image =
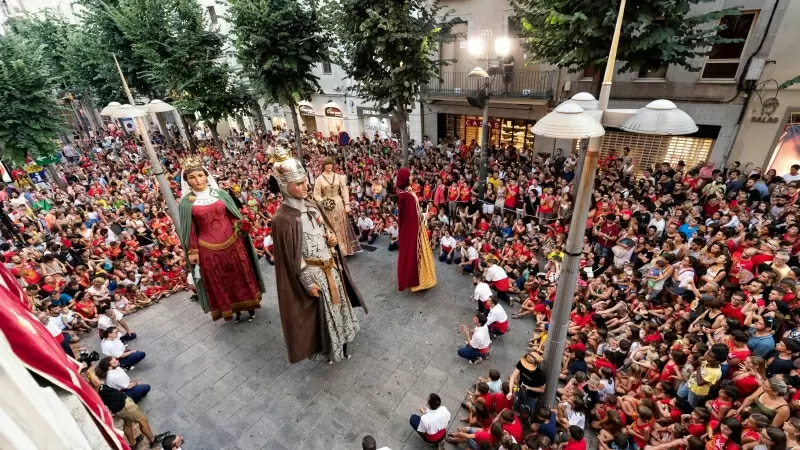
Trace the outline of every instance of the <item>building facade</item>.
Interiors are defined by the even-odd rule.
[[[719,20],[726,25],[725,36],[742,39],[741,43],[718,45],[707,56],[694,58],[693,64],[699,71],[690,71],[678,66],[665,65],[655,70],[615,73],[609,108],[639,109],[653,100],[665,98],[673,101],[696,121],[700,130],[692,136],[666,137],[638,135],[611,128],[604,139],[602,152],[629,146],[640,165],[683,160],[689,165],[707,159],[718,164],[735,160],[761,166],[774,159],[785,162],[798,155],[793,143],[783,144],[794,136],[794,126],[800,122],[799,85],[776,92],[775,85],[800,74],[800,65],[790,48],[800,33],[792,24],[800,17],[800,3],[787,0],[725,0],[697,5],[696,13],[728,8],[739,8],[740,14]],[[467,103],[466,95],[484,86],[490,94],[490,144],[513,144],[516,148],[549,153],[558,147],[567,148],[573,143],[531,136],[530,126],[550,111],[553,106],[579,92],[591,92],[593,72],[589,69],[569,71],[542,64],[531,64],[519,38],[519,30],[513,19],[513,11],[505,0],[453,0],[442,2],[467,23],[459,28],[456,42],[441,47],[440,56],[445,60],[456,59],[456,63],[443,67],[441,76],[428,86],[432,101],[423,107],[423,132],[432,138],[458,135],[467,142],[481,142],[481,111]],[[511,40],[512,67],[505,61],[490,59],[491,66],[506,63],[504,72],[486,85],[465,75],[475,66],[487,67],[486,59],[475,59],[468,50],[469,38],[484,37],[489,57],[493,57],[492,41],[504,36]],[[777,156],[776,148],[783,148],[782,156]]]

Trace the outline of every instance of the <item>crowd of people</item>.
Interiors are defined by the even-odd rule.
[[[704,161],[688,168],[681,160],[640,168],[634,150],[625,148],[602,155],[580,261],[580,272],[569,329],[569,343],[559,380],[547,380],[540,366],[572,213],[577,153],[559,149],[548,155],[503,146],[490,148],[485,194],[478,179],[480,147],[454,136],[434,143],[426,137],[409,150],[410,186],[424,211],[429,239],[442,269],[472,274],[477,311],[471,325],[461,327],[466,343],[457,353],[474,365],[489,358],[491,342],[514,324],[532,330],[529,346],[505,378],[495,370],[477,381],[465,402],[464,427],[447,434],[451,414],[435,393],[409,422],[427,443],[447,441],[476,449],[585,449],[584,433],[593,429],[603,450],[688,448],[692,450],[785,449],[800,446],[800,363],[800,320],[796,317],[800,250],[799,206],[800,164],[784,174],[733,165],[720,168]],[[68,145],[60,169],[64,179],[33,185],[24,173],[0,190],[4,242],[0,247],[5,263],[24,288],[43,322],[73,357],[84,333],[100,332],[102,357],[93,369],[95,383],[124,422],[129,443],[138,444],[131,428],[136,422],[152,447],[177,440],[173,434],[154,435],[135,403],[146,395],[150,386],[131,380],[127,372],[146,357],[134,348],[136,335],[123,317],[174,292],[192,289],[183,252],[140,141],[110,128],[100,136]],[[312,183],[329,170],[343,176],[345,209],[356,238],[348,255],[369,244],[395,251],[399,247],[395,179],[401,158],[397,140],[362,136],[346,144],[317,134],[299,136]],[[219,148],[201,139],[197,153],[253,226],[249,230],[258,255],[273,264],[272,218],[282,200],[267,187],[272,174],[270,150],[279,134],[294,140],[293,134],[259,130],[232,134]],[[181,158],[191,151],[168,147],[157,132],[154,137],[176,197],[180,195]],[[547,383],[559,383],[557,407],[552,409],[539,400]],[[376,445],[374,439],[364,439],[365,448]]]

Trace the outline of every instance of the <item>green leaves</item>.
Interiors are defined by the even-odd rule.
[[[628,0],[626,7],[617,57],[622,64],[619,70],[637,69],[641,67],[658,67],[664,63],[679,65],[690,70],[696,70],[697,57],[705,55],[715,43],[726,42],[716,34],[721,28],[717,26],[708,26],[724,15],[737,14],[736,8],[696,15],[690,13],[691,7],[709,0]],[[577,70],[587,67],[603,67],[606,63],[615,25],[619,4],[618,0],[511,0],[515,13],[522,23],[524,45],[537,61],[555,64]]]
[[[48,61],[43,55],[41,47],[35,45],[18,35],[12,34],[0,37],[0,144],[3,159],[17,165],[25,164],[26,155],[34,158],[51,156],[58,153],[60,149],[58,141],[59,134],[63,131],[63,117],[59,115],[61,107],[57,104],[53,95],[55,87],[48,68]]]
[[[292,105],[301,100],[309,98],[312,93],[321,91],[317,78],[312,71],[317,63],[330,60],[328,48],[329,44],[316,17],[315,4],[296,0],[230,0],[227,20],[231,23],[232,30],[236,37],[234,43],[238,59],[244,72],[256,90],[272,102]]]

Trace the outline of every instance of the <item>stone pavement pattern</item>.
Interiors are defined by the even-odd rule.
[[[351,272],[371,312],[367,316],[359,309],[362,329],[348,349],[353,358],[334,365],[309,361],[289,365],[280,323],[273,267],[261,262],[268,288],[255,321],[238,323],[213,322],[184,292],[126,318],[139,337],[130,347],[147,353],[146,359],[130,373],[131,379],[150,384],[153,389],[140,404],[156,433],[168,430],[185,436],[187,449],[230,450],[323,450],[359,450],[362,437],[372,433],[379,445],[395,450],[428,448],[408,425],[409,416],[423,406],[429,393],[437,392],[452,415],[451,430],[459,426],[459,418],[467,412],[459,408],[467,390],[478,376],[486,376],[490,368],[497,368],[505,379],[509,376],[517,359],[523,354],[533,323],[528,320],[512,320],[510,332],[492,344],[491,359],[475,367],[458,357],[455,350],[464,342],[457,326],[470,323],[476,307],[470,299],[473,288],[470,277],[458,274],[457,266],[437,262],[438,285],[428,292],[413,294],[396,291],[396,253],[387,252],[383,236],[375,252],[363,252],[348,259]],[[91,341],[86,346],[99,349],[99,342]]]

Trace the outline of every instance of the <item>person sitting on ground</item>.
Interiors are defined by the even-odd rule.
[[[437,444],[444,440],[446,436],[446,430],[449,425],[451,415],[448,409],[441,404],[441,398],[435,393],[429,394],[426,406],[420,407],[419,411],[421,415],[415,414],[411,415],[409,422],[412,427],[427,444]]]
[[[489,312],[487,316],[487,324],[491,337],[496,338],[505,334],[508,330],[508,317],[502,305],[498,303],[496,297],[492,296],[488,300]]]
[[[489,348],[491,341],[487,325],[487,319],[485,315],[477,312],[473,318],[473,324],[476,326],[471,330],[465,325],[461,325],[460,328],[465,337],[465,346],[458,349],[458,355],[469,360],[470,364],[474,364],[479,363],[488,358],[489,354]]]
[[[106,357],[98,361],[95,371],[95,375],[107,385],[123,392],[136,403],[137,403],[149,393],[151,389],[150,385],[136,381],[132,381],[120,364],[119,359],[111,357]]]
[[[118,359],[122,367],[128,370],[132,370],[136,364],[143,360],[146,356],[145,352],[129,350],[120,338],[118,329],[112,326],[101,332],[102,337],[101,348],[103,354]]]

